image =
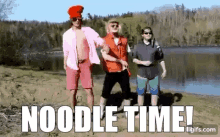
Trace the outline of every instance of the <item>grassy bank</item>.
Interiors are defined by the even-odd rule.
[[[37,71],[29,70],[25,70],[25,68],[15,68],[0,66],[0,114],[0,136],[57,136],[124,136],[170,136],[174,137],[181,136],[191,136],[187,133],[139,133],[139,122],[136,118],[135,123],[135,133],[127,133],[127,120],[122,113],[116,114],[118,118],[117,122],[113,122],[113,126],[118,126],[118,133],[91,133],[93,132],[85,133],[73,133],[73,129],[70,133],[62,133],[57,130],[50,133],[44,133],[40,131],[40,129],[38,133],[21,133],[21,122],[20,118],[21,108],[22,105],[29,105],[36,104],[39,106],[47,105],[51,105],[57,108],[62,105],[71,105],[68,101],[68,93],[69,93],[66,89],[66,79],[65,75],[57,74],[52,74],[48,72]],[[207,124],[215,124],[220,125],[220,97],[216,96],[216,97],[197,95],[187,93],[178,93],[182,95],[181,100],[174,100],[173,105],[194,105],[194,112],[193,123],[201,122]],[[95,105],[98,105],[101,93],[103,80],[103,76],[94,76],[94,89]],[[78,105],[86,105],[86,94],[81,87],[81,82],[80,84],[78,94],[82,99],[78,100]],[[116,94],[120,93],[120,87],[118,84],[113,88],[113,93]],[[186,116],[185,112],[179,113],[184,116],[184,122],[180,122],[180,125],[185,126],[186,124]],[[174,95],[175,91],[164,90],[164,95]],[[100,123],[103,127],[105,124],[105,119]],[[135,92],[136,87],[131,87],[132,91]],[[169,102],[171,98],[165,98]],[[116,96],[113,96],[113,100],[117,98]],[[11,120],[14,116],[16,120]]]

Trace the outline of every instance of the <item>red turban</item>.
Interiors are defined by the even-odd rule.
[[[75,18],[73,17],[78,18],[76,17],[81,17],[81,13],[83,12],[84,7],[80,5],[75,5],[77,6],[73,6],[68,9],[68,13],[70,16],[70,18]]]

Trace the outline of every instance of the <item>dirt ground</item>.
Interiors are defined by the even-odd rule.
[[[60,106],[66,105],[71,106],[71,105],[68,101],[69,97],[68,95],[69,93],[66,89],[66,79],[65,74],[54,74],[49,72],[45,72],[29,70],[24,68],[13,68],[2,66],[0,66],[0,133],[0,137],[14,137],[25,136],[30,137],[34,136],[47,137],[56,137],[60,136],[64,137],[75,136],[79,137],[82,136],[112,136],[110,137],[123,136],[143,136],[174,137],[183,137],[191,136],[195,137],[200,135],[191,135],[188,133],[148,133],[150,132],[142,133],[139,132],[139,120],[135,118],[135,132],[130,134],[127,130],[127,120],[122,112],[115,114],[117,117],[117,122],[113,122],[113,126],[118,126],[118,133],[93,133],[92,131],[85,133],[74,133],[74,128],[69,133],[63,133],[56,129],[49,133],[44,133],[39,129],[37,133],[30,133],[32,132],[24,133],[21,132],[21,106],[26,105],[30,106],[35,105],[40,109],[40,107],[47,105],[53,106],[56,111]],[[164,90],[160,97],[160,103],[166,106],[172,105],[183,106],[190,105],[194,105],[193,123],[208,124],[214,124],[220,127],[220,97],[216,96],[205,96],[192,94],[184,92],[178,93],[174,91]],[[95,105],[99,105],[99,101],[102,89],[104,76],[94,76],[94,95],[95,99],[94,101]],[[112,91],[112,95],[109,100],[108,105],[120,106],[122,101],[121,96],[121,92],[120,87],[117,83]],[[78,105],[87,105],[86,100],[86,94],[82,88],[80,83],[78,94],[77,97]],[[131,86],[134,98],[132,102],[134,106],[137,103],[135,91],[136,87],[135,86]],[[182,127],[186,125],[186,116],[185,112],[179,113],[184,116],[184,121],[179,123]],[[105,126],[105,120],[101,121],[101,126]],[[219,132],[218,135],[210,135],[213,136],[220,136]],[[150,101],[147,99],[146,103]],[[203,136],[210,136],[208,135],[201,135]],[[148,124],[147,127],[148,130]]]

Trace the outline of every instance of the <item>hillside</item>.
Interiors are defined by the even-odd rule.
[[[162,7],[154,11],[148,11],[136,13],[130,13],[130,12],[120,15],[110,15],[103,17],[96,15],[92,16],[88,14],[89,19],[83,19],[83,26],[89,26],[96,30],[101,36],[106,36],[105,26],[105,22],[112,18],[118,18],[122,25],[122,35],[128,38],[130,47],[133,47],[141,38],[141,28],[148,26],[153,28],[154,35],[157,40],[163,47],[180,46],[220,46],[220,7],[214,7],[209,9],[205,8],[200,8],[191,10],[187,9],[184,5],[175,5],[175,7]],[[36,52],[49,51],[55,48],[58,49],[62,49],[62,36],[65,31],[70,27],[70,20],[62,23],[54,23],[33,21],[29,22],[25,21],[1,21],[0,24],[0,57],[1,55],[0,64],[6,64],[11,61],[11,65],[19,65],[20,62],[18,57],[25,52],[27,53]]]

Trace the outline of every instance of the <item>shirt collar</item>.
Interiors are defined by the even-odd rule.
[[[114,40],[115,37],[114,36],[112,33],[108,33],[107,36],[112,39]],[[122,43],[121,38],[119,35],[118,40],[119,38],[118,45],[120,45]]]
[[[151,46],[153,49],[154,45],[147,42],[147,45],[145,42],[147,41],[145,41],[143,40],[138,43],[141,44],[142,46],[142,44],[146,46],[152,45]],[[153,44],[153,41],[152,42]]]
[[[81,29],[84,33],[85,32],[85,28],[83,27],[81,27]],[[76,32],[75,31],[72,27],[70,28],[72,32]]]
[[[106,34],[109,36],[107,37],[114,39],[114,35],[111,33]]]
[[[144,39],[143,41],[145,45],[150,45],[150,42],[149,42]]]

